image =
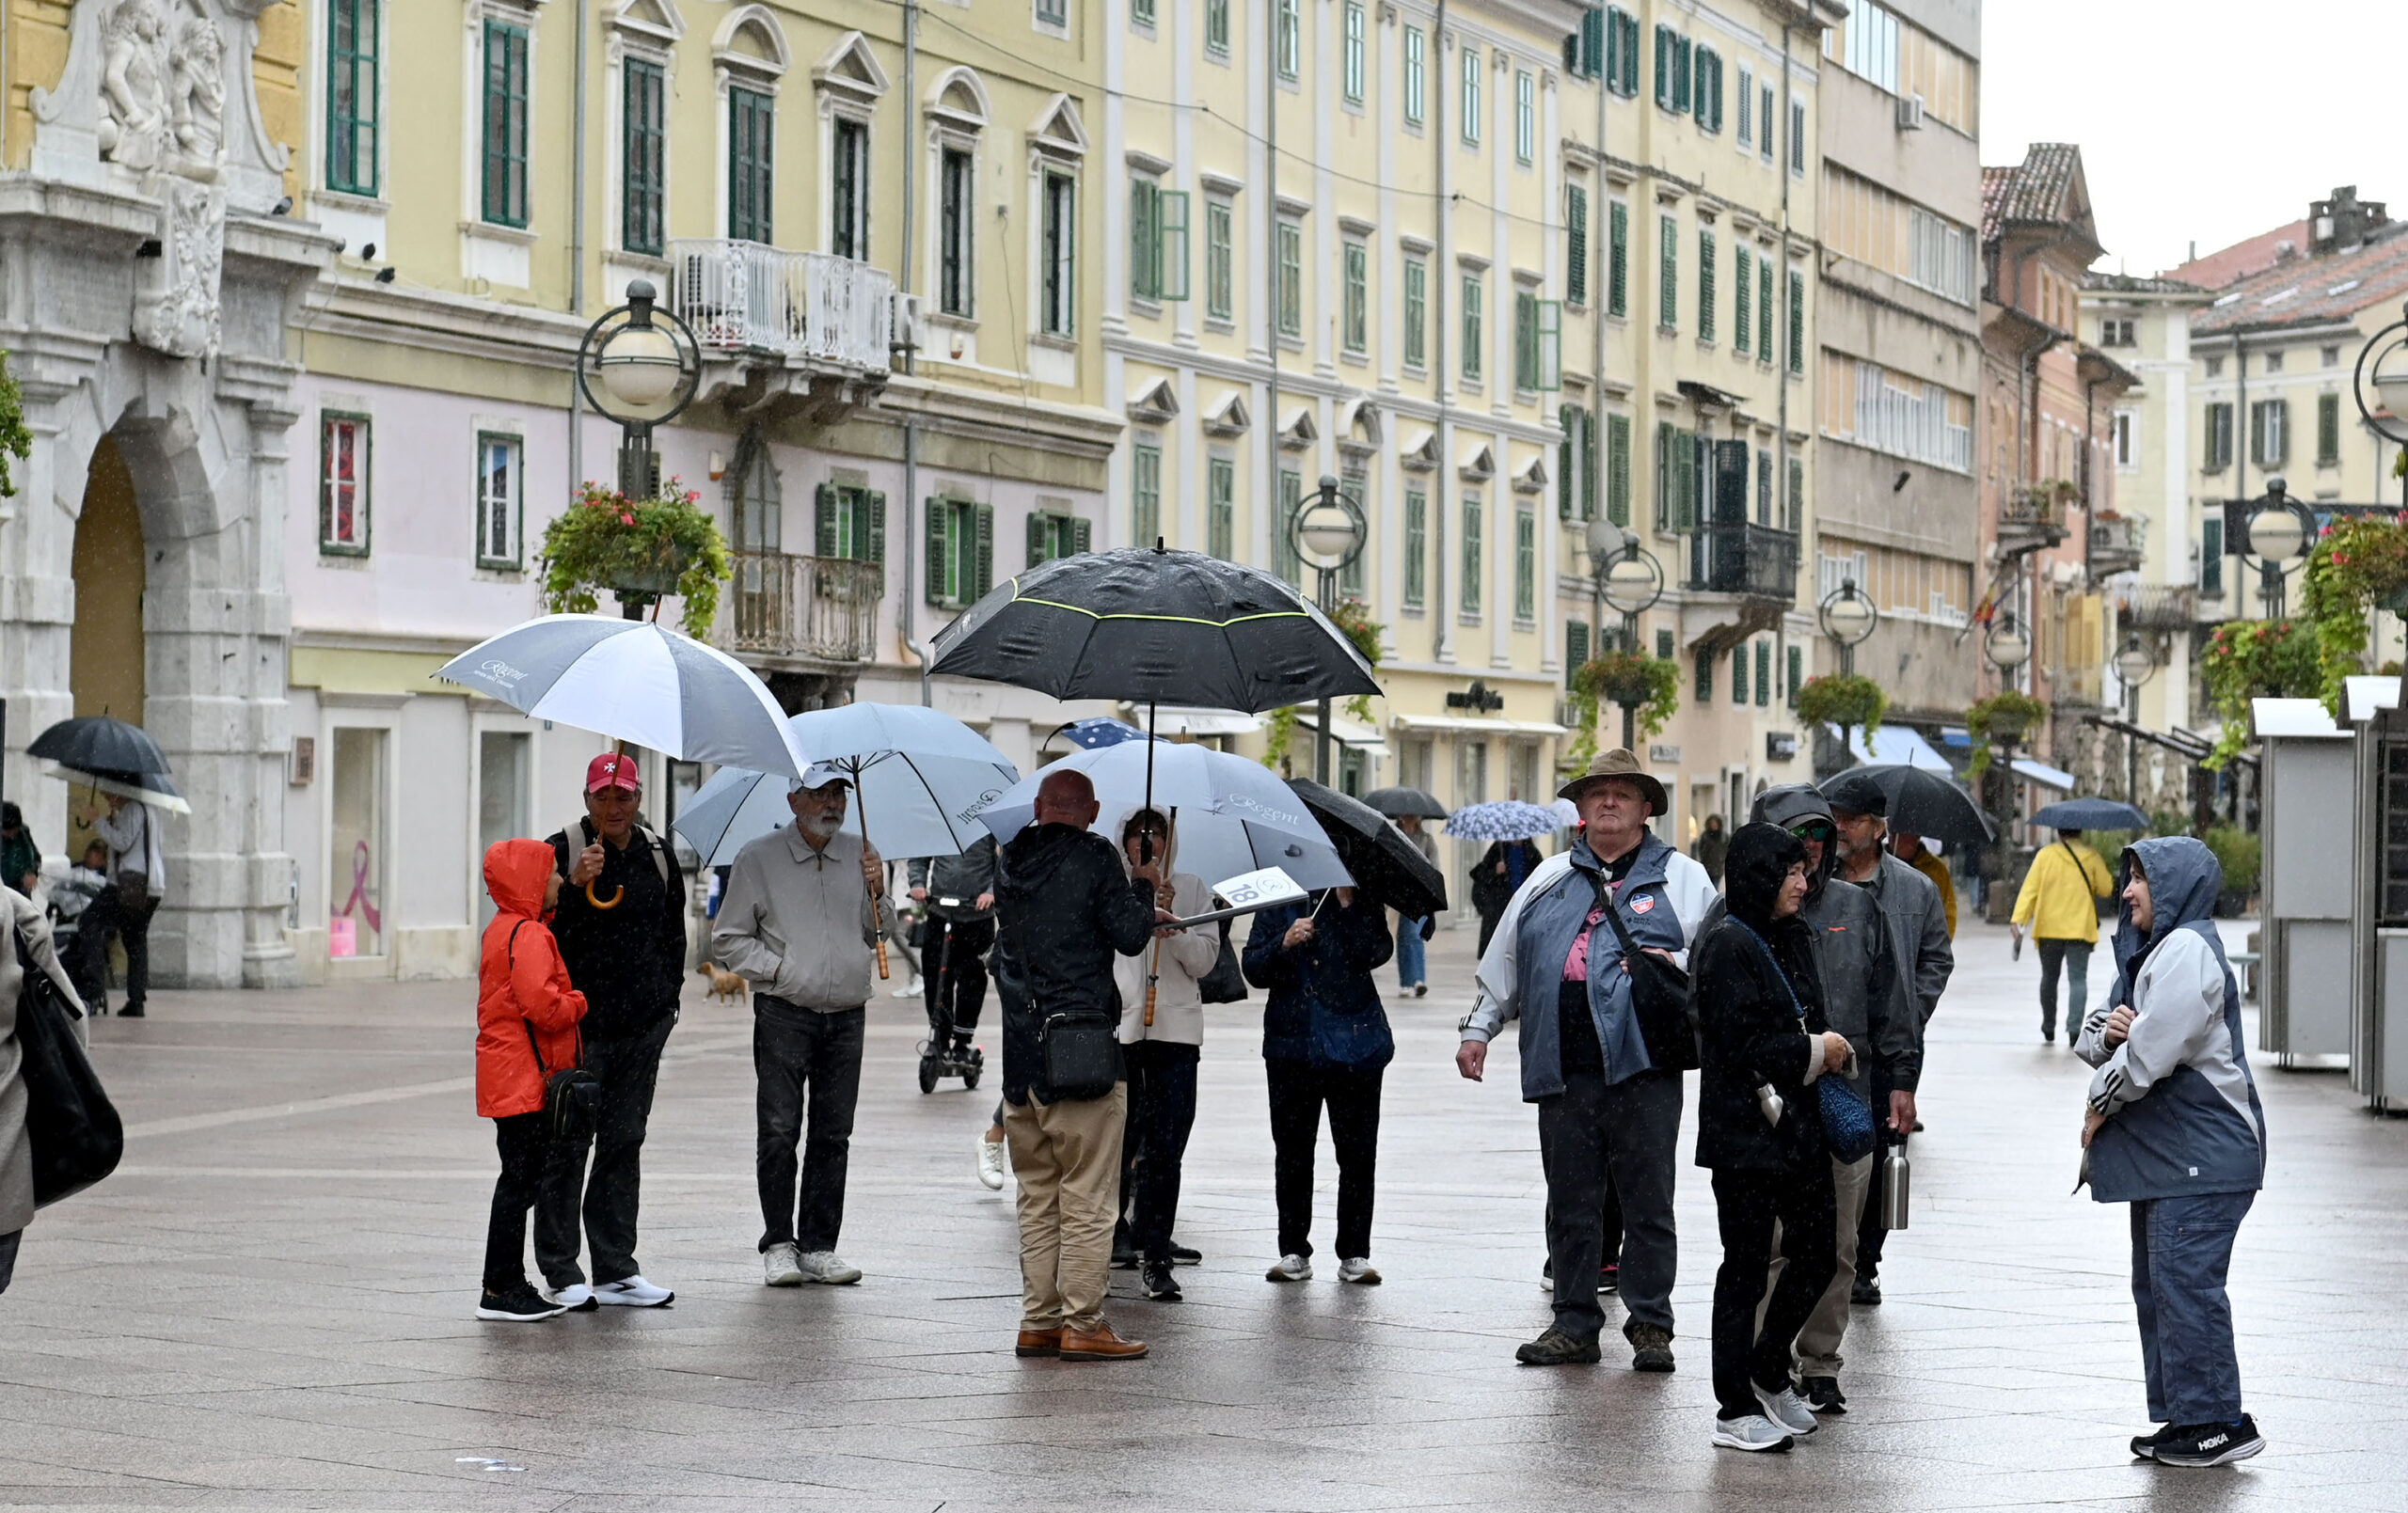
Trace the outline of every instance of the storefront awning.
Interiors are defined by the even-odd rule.
[[[2029,759],[2018,758],[2010,764],[2013,772],[2025,780],[2069,794],[2074,791],[2076,784],[2072,774]]]
[[[1909,765],[1953,776],[1953,768],[1943,756],[1911,727],[1884,725],[1876,730],[1870,742],[1861,727],[1851,727],[1848,733],[1848,749],[1860,764]]]
[[[1483,717],[1398,714],[1392,717],[1396,727],[1402,730],[1457,733],[1536,737],[1559,737],[1572,733],[1567,727],[1552,722]]]
[[[1333,715],[1330,726],[1331,738],[1341,745],[1360,749],[1384,750],[1386,743],[1382,733],[1374,728]],[[1311,712],[1300,713],[1297,723],[1301,730],[1318,731],[1317,715]]]
[[[1233,711],[1165,705],[1150,711],[1156,734],[1167,737],[1208,737],[1252,734],[1263,728],[1260,717]],[[1144,729],[1149,717],[1146,705],[1126,705],[1131,722]]]

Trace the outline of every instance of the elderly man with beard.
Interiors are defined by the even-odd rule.
[[[734,863],[712,941],[718,959],[755,986],[756,1170],[765,1230],[759,1244],[766,1286],[855,1283],[863,1274],[836,1254],[863,1048],[866,1001],[871,991],[873,942],[886,904],[882,861],[863,839],[841,833],[850,784],[832,770],[816,765],[792,786],[787,799],[796,823],[745,845]],[[803,1141],[799,1193],[796,1147]]]

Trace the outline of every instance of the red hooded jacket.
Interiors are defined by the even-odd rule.
[[[546,887],[557,861],[551,847],[540,840],[501,841],[489,848],[484,862],[485,883],[499,911],[483,937],[476,1051],[476,1102],[479,1116],[497,1118],[541,1111],[546,1101],[546,1073],[578,1065],[581,1048],[578,1026],[587,1010],[585,996],[573,987],[552,933],[544,922]]]

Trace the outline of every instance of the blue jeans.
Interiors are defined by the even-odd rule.
[[[2237,1227],[2253,1204],[2253,1192],[2229,1192],[2135,1202],[2131,1206],[2133,1250],[2132,1286],[2144,1355],[2148,1411],[2153,1421],[2179,1426],[2231,1423],[2242,1416],[2242,1407],[2226,1279]]]
[[[1426,981],[1425,944],[1420,934],[1421,920],[1400,916],[1397,926],[1395,954],[1401,985],[1408,989]]]

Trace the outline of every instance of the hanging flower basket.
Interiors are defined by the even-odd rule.
[[[1860,674],[1827,674],[1807,680],[1798,686],[1796,708],[1799,718],[1807,722],[1836,727],[1844,745],[1850,728],[1866,732],[1868,749],[1872,748],[1872,733],[1877,730],[1890,707],[1887,693],[1876,680]]]
[[[1967,728],[1973,744],[1968,776],[1977,782],[1992,764],[1992,742],[2004,744],[2018,741],[2047,719],[2048,706],[2037,699],[2012,688],[1972,704],[1966,712]]]
[[[721,584],[730,576],[727,549],[715,519],[699,506],[700,496],[671,478],[658,497],[635,500],[590,481],[575,501],[547,528],[538,561],[544,575],[544,603],[549,612],[591,613],[599,607],[599,594],[610,591],[622,606],[642,606],[673,595],[683,600],[679,627],[696,638],[707,636],[717,610]]]

